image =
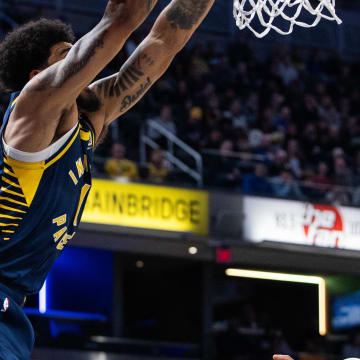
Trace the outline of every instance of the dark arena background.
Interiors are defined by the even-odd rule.
[[[323,20],[313,29],[295,28],[293,34],[282,36],[272,31],[263,39],[256,38],[249,30],[239,31],[233,19],[233,3],[229,0],[217,0],[210,14],[185,49],[178,55],[168,71],[133,109],[112,124],[105,140],[97,149],[93,169],[95,177],[80,230],[54,266],[40,294],[27,299],[25,310],[36,330],[36,342],[32,360],[198,359],[211,360],[269,360],[279,352],[301,360],[334,360],[360,356],[360,24],[360,0],[336,1],[337,13],[344,24]],[[0,37],[28,20],[42,17],[59,18],[72,25],[78,38],[89,30],[101,19],[106,0],[0,0]],[[116,58],[100,75],[105,76],[116,72],[147,33],[159,12],[169,2],[160,0],[150,17],[130,39]],[[8,104],[8,95],[3,93],[0,100],[2,114]]]

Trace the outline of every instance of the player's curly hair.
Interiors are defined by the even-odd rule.
[[[66,42],[73,43],[75,39],[71,26],[66,24],[59,20],[41,18],[36,21],[31,21],[21,26],[8,34],[0,45],[0,85],[3,90],[12,92],[21,90],[29,80],[29,75],[33,70],[44,69],[47,65],[50,54],[50,50],[52,46],[59,42]]]

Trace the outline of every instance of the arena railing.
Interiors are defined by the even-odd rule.
[[[187,174],[197,182],[198,187],[203,187],[203,160],[201,154],[182,141],[181,139],[153,120],[148,120],[141,130],[140,143],[140,156],[141,164],[147,164],[147,146],[154,150],[155,149],[162,149],[167,160],[177,168]],[[166,145],[166,149],[147,134],[150,129],[154,133],[165,139]],[[195,164],[193,167],[185,162],[186,161],[177,155],[177,149],[180,149],[188,157],[194,160]]]

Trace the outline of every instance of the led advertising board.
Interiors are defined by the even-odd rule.
[[[204,191],[191,190],[158,186],[138,184],[122,184],[111,181],[95,179],[91,189],[82,220],[83,222],[123,226],[137,228],[162,230],[180,232],[188,232],[200,235],[208,235],[208,193]]]

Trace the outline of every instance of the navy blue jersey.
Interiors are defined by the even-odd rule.
[[[25,296],[38,292],[41,288],[52,265],[67,244],[73,237],[78,227],[91,184],[90,166],[94,144],[94,132],[90,123],[83,118],[77,125],[66,142],[51,157],[44,161],[30,163],[15,160],[6,154],[2,145],[0,156],[0,282]],[[0,135],[2,136],[10,115],[16,104],[18,93],[12,95],[9,107],[5,115]]]

